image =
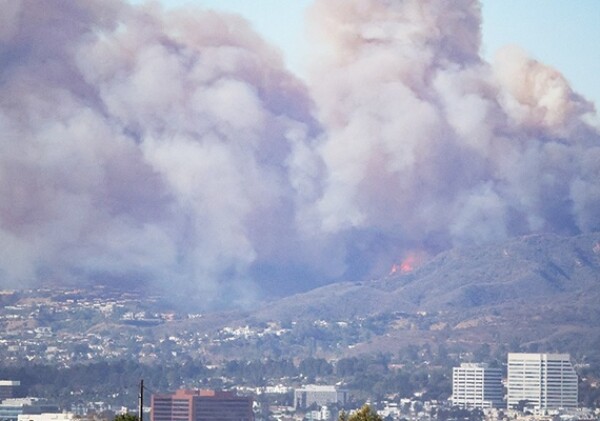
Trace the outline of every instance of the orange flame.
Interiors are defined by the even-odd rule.
[[[399,273],[402,274],[410,273],[423,263],[426,257],[426,254],[422,252],[410,252],[404,259],[401,263],[397,263],[393,264],[389,274],[391,275]]]

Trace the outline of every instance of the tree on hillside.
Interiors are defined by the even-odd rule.
[[[113,421],[139,421],[138,416],[134,414],[130,413],[126,413],[122,414],[116,415]]]
[[[383,419],[379,416],[375,410],[371,409],[370,406],[365,404],[362,408],[348,416],[343,410],[339,416],[338,421],[383,421]]]

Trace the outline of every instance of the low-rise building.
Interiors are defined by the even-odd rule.
[[[348,402],[349,391],[345,389],[341,389],[334,385],[307,385],[294,390],[294,404],[296,409],[305,409],[314,404],[320,407],[325,405],[336,404],[343,406]]]
[[[16,397],[18,388],[20,387],[20,381],[8,380],[0,380],[0,401],[7,399],[14,398]]]
[[[66,412],[64,413],[52,413],[30,414],[22,414],[18,415],[18,421],[72,421],[78,418],[72,413]]]
[[[0,420],[7,421],[18,421],[19,415],[33,415],[45,413],[59,413],[60,411],[57,405],[48,403],[40,399],[28,397],[29,398],[12,398],[3,400],[0,406]]]
[[[152,421],[170,421],[174,420],[185,421],[210,421],[215,420],[230,421],[254,421],[253,404],[253,399],[249,397],[238,396],[232,392],[207,390],[188,390],[180,389],[174,393],[162,394],[153,394],[151,400]]]

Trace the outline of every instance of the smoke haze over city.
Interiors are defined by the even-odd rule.
[[[490,64],[480,56],[481,5],[475,0],[315,0],[306,22],[315,47],[310,58],[311,75],[306,83],[287,70],[279,51],[267,43],[239,16],[198,9],[163,9],[157,4],[133,5],[117,0],[66,1],[0,0],[0,238],[0,287],[40,286],[47,282],[106,282],[133,287],[141,282],[166,294],[181,293],[203,306],[244,305],[266,296],[304,290],[333,281],[383,275],[409,258],[411,265],[452,247],[482,244],[525,234],[547,232],[568,235],[600,231],[600,129],[594,105],[572,90],[559,70],[540,63],[515,46],[503,48]]]

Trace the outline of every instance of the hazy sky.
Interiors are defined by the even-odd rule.
[[[519,45],[533,57],[560,70],[567,78],[578,92],[596,103],[600,103],[600,53],[598,49],[600,42],[600,2],[596,0],[579,0],[575,1],[555,0],[483,0],[483,55],[490,61],[500,47],[510,44]],[[304,71],[303,62],[308,50],[305,32],[304,15],[312,0],[164,0],[160,1],[169,7],[192,4],[205,8],[210,8],[238,13],[250,20],[255,28],[266,38],[280,47],[289,66],[301,76]]]

